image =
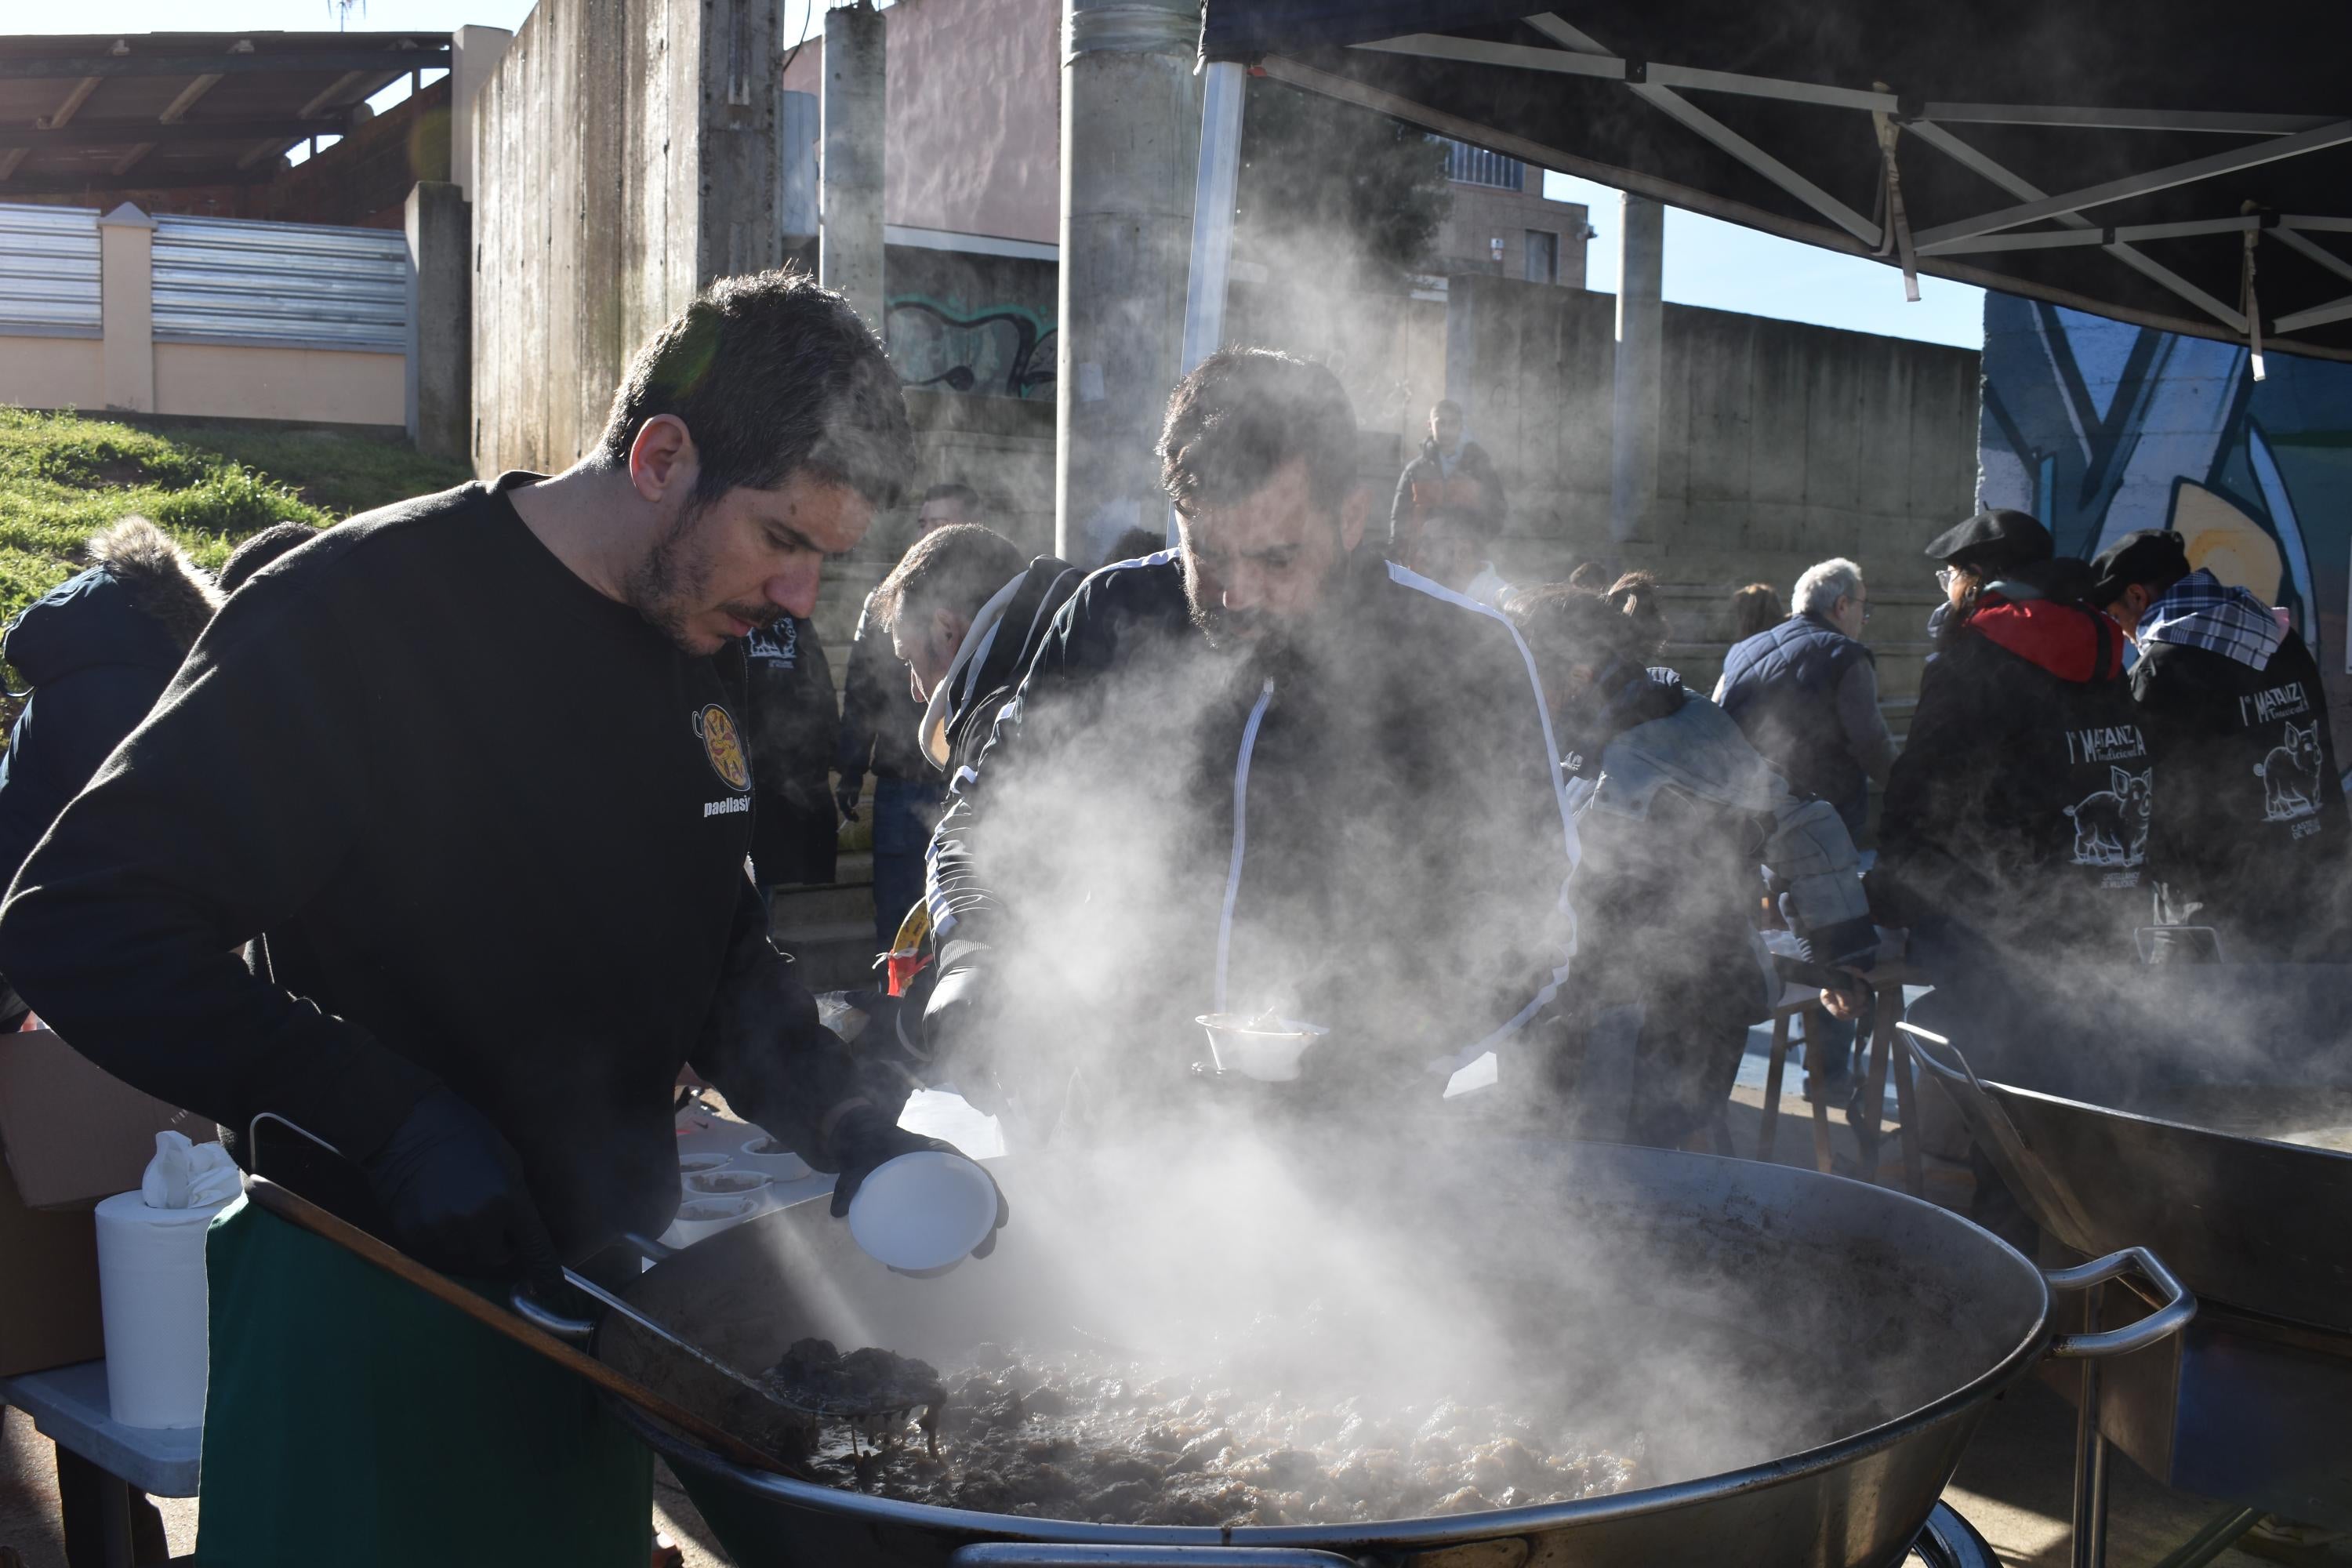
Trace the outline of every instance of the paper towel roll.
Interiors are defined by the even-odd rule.
[[[102,1320],[111,1416],[124,1426],[150,1428],[188,1428],[202,1426],[206,1383],[207,1299],[204,1250],[206,1226],[226,1204],[187,1208],[151,1208],[135,1190],[106,1199],[95,1210]]]

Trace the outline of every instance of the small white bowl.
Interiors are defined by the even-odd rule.
[[[776,1183],[789,1183],[804,1179],[813,1173],[812,1169],[798,1154],[764,1135],[741,1144],[741,1155],[752,1161]]]
[[[955,1268],[989,1236],[995,1223],[1000,1200],[992,1181],[977,1163],[955,1152],[919,1150],[887,1161],[869,1173],[851,1203],[846,1218],[852,1237],[865,1252],[898,1272],[927,1279]]]
[[[1218,1068],[1264,1081],[1292,1081],[1301,1077],[1301,1059],[1308,1047],[1329,1032],[1327,1026],[1289,1019],[1267,1019],[1227,1013],[1196,1016],[1195,1022],[1204,1028]]]
[[[749,1195],[705,1196],[690,1196],[681,1205],[677,1216],[662,1239],[669,1246],[685,1247],[751,1217],[759,1206],[758,1198]]]
[[[683,1177],[684,1188],[688,1196],[742,1196],[755,1200],[762,1199],[770,1184],[770,1177],[763,1172],[729,1168],[689,1173]]]
[[[730,1162],[731,1156],[719,1152],[683,1153],[678,1160],[682,1179],[690,1174],[716,1170],[727,1166]]]

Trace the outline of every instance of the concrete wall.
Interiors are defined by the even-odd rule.
[[[1878,587],[1919,593],[1932,584],[1932,571],[1918,552],[1928,538],[1972,509],[1976,469],[1975,428],[1979,356],[1969,351],[1669,303],[1664,309],[1660,497],[1657,526],[1618,553],[1684,581],[1760,577],[1786,588],[1807,563],[1838,553],[1859,559]],[[1510,554],[1524,574],[1547,575],[1577,561],[1608,555],[1613,297],[1488,278],[1452,279],[1448,383],[1467,405],[1470,429],[1500,462],[1511,495]]]
[[[888,31],[885,223],[1053,245],[1057,241],[1059,207],[1060,0],[900,0],[884,14]],[[822,41],[813,38],[790,60],[782,83],[790,90],[818,92],[822,76]]]
[[[19,406],[93,409],[103,405],[104,343],[98,338],[53,338],[11,335],[0,339],[0,403]]]
[[[405,355],[279,347],[165,342],[153,345],[153,411],[161,414],[400,427],[404,421],[408,362]]]
[[[484,475],[514,466],[552,471],[574,461],[594,437],[628,355],[712,278],[779,265],[783,256],[776,216],[777,7],[751,0],[540,0],[475,100],[474,465]]]

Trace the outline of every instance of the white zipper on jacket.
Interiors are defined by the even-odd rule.
[[[1246,788],[1254,748],[1276,687],[1273,679],[1267,678],[1247,718],[1242,737],[1234,785],[1234,822],[1228,880],[1223,898],[1215,959],[1213,1012],[1227,1012],[1227,980],[1232,925],[1245,850],[1246,828]]]

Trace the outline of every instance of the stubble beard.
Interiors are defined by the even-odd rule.
[[[757,627],[775,620],[779,614],[774,605],[739,606],[707,603],[713,571],[712,553],[702,525],[708,507],[698,498],[688,502],[623,583],[624,600],[646,621],[690,657],[709,657],[718,649],[698,646],[714,634],[696,631],[695,620],[705,612],[715,608]]]

